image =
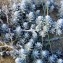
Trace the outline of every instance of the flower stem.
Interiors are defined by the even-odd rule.
[[[49,39],[50,37],[48,32],[48,40],[50,47],[50,48],[52,54],[52,50],[51,41]]]
[[[47,16],[48,14],[48,5],[47,7]]]

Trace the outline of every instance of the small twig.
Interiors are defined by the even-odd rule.
[[[47,7],[47,16],[48,14],[48,5]]]
[[[7,47],[13,49],[13,46],[7,45],[3,45],[5,46],[0,46],[0,48]]]
[[[3,23],[3,22],[0,18],[0,22]]]
[[[48,40],[47,38],[45,41],[56,41],[62,39],[63,39],[63,37],[54,37],[56,38],[52,38]]]
[[[15,47],[8,45],[7,44],[0,41],[1,44],[5,44],[2,46],[0,46],[0,48],[7,47],[11,48],[12,49]]]

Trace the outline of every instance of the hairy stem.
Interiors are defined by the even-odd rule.
[[[52,50],[51,41],[49,39],[50,37],[48,32],[48,40],[50,47],[50,48],[52,54]]]

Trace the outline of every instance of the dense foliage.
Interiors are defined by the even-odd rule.
[[[41,0],[23,0],[19,2],[17,1],[13,1],[13,2],[11,1],[9,6],[7,9],[7,6],[2,6],[2,8],[0,10],[0,32],[1,42],[2,40],[5,44],[9,44],[10,42],[10,45],[13,49],[7,53],[5,54],[9,54],[15,59],[15,63],[63,63],[63,59],[62,59],[63,57],[62,52],[58,50],[58,51],[53,53],[51,47],[52,46],[51,42],[56,40],[63,37],[59,37],[62,35],[63,33],[63,10],[62,12],[63,6],[63,0],[59,3],[61,3],[60,9],[58,6],[54,1],[55,0],[45,0],[47,1]],[[55,11],[56,8],[58,12],[59,17],[58,15],[58,20],[56,21],[48,14],[53,13],[51,12]],[[5,22],[2,18],[2,17],[4,18],[5,16],[6,20]],[[54,35],[57,35],[59,38],[55,37],[54,39]],[[51,37],[50,39],[50,35],[53,35],[52,39]]]

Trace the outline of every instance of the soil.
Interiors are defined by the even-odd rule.
[[[0,57],[0,63],[15,63],[12,57],[8,56],[10,57],[4,57],[6,58]]]

